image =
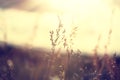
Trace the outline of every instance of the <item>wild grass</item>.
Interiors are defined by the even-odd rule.
[[[56,58],[50,58],[54,55],[50,55],[50,53],[49,51],[47,52],[41,49],[29,49],[24,47],[24,48],[7,44],[6,46],[2,47],[0,45],[0,79],[3,80],[27,80],[25,79],[30,80],[118,80],[120,79],[119,75],[120,71],[120,57],[118,54],[114,54],[113,56],[106,55],[102,56],[97,56],[95,57],[91,55],[85,55],[83,51],[82,53],[81,51],[81,55],[79,51],[78,52],[74,52],[74,54],[71,54],[70,57],[69,64],[67,63],[68,55],[65,51],[64,55],[63,53],[58,57],[54,56]],[[95,65],[94,60],[97,60],[95,61],[97,65]],[[55,61],[52,61],[53,60]]]
[[[77,51],[74,51],[73,46],[75,37],[77,34],[78,27],[73,27],[69,35],[66,35],[67,30],[65,29],[61,19],[58,15],[58,23],[59,21],[58,27],[54,30],[52,30],[48,33],[50,33],[51,49],[52,50],[47,52],[40,49],[40,50],[25,48],[24,49],[20,47],[16,46],[10,45],[7,43],[1,42],[5,44],[4,46],[0,45],[0,80],[120,80],[120,75],[119,77],[120,69],[120,56],[116,54],[116,53],[112,56],[109,55],[108,50],[110,45],[112,32],[112,28],[110,28],[108,32],[107,41],[105,45],[103,45],[104,53],[104,55],[103,56],[99,56],[99,50],[101,38],[103,36],[99,35],[98,38],[98,40],[93,51],[94,55],[86,55],[78,49]],[[37,22],[35,27],[34,25],[33,32],[33,34],[30,39],[32,43],[38,27]],[[5,41],[7,40],[7,36],[6,29],[5,30],[4,37]],[[65,48],[65,52],[60,51]]]
[[[74,43],[73,44],[73,39],[75,39],[74,35],[75,37],[77,30],[78,27],[74,27],[72,30],[70,36],[69,34],[69,38],[65,36],[65,33],[66,31],[63,26],[59,17],[59,25],[57,29],[56,28],[56,33],[55,31],[51,31],[50,33],[52,48],[52,53],[54,54],[53,56],[55,57],[55,54],[59,54],[55,52],[57,52],[56,47],[61,44],[63,44],[63,46],[66,50],[66,54],[67,56],[65,60],[66,60],[65,65],[64,63],[63,68],[64,68],[61,74],[60,80],[79,80],[77,79],[71,79],[70,75],[69,75],[71,70],[70,70],[72,60],[71,62],[71,56],[75,54],[73,54],[74,52],[74,51],[72,47]],[[90,62],[93,68],[92,72],[90,73],[92,77],[93,78],[85,79],[88,80],[101,80],[104,78],[100,78],[103,76],[104,71],[106,71],[105,73],[107,74],[106,77],[109,76],[109,79],[107,80],[113,80],[113,76],[115,75],[114,72],[113,68],[114,64],[114,61],[110,55],[109,57],[108,48],[110,44],[111,37],[112,31],[111,27],[108,32],[107,43],[106,42],[105,47],[103,44],[104,51],[105,49],[104,54],[105,55],[101,57],[97,54],[99,54],[98,49],[99,51],[99,46],[101,39],[101,37],[103,36],[99,35],[97,43],[93,51],[94,51],[94,54],[92,58],[92,61]],[[63,32],[60,36],[60,31],[64,31]],[[59,41],[62,43],[57,44],[57,41]],[[83,68],[76,66],[79,70],[79,68],[83,69]],[[80,75],[75,73],[75,75],[80,76]],[[82,53],[81,51],[78,52]],[[55,33],[56,35],[56,36],[54,35]],[[62,39],[60,38],[61,36],[62,38]],[[63,74],[64,72],[64,75],[61,75]],[[60,53],[59,50],[58,52]],[[79,59],[77,60],[79,61]],[[77,63],[79,64],[81,63]],[[54,38],[56,39],[53,39]]]

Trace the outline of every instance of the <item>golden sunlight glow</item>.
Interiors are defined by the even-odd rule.
[[[120,45],[119,40],[120,42],[119,29],[120,22],[119,24],[120,17],[119,15],[120,11],[119,8],[116,9],[114,15],[113,21],[111,24],[112,11],[113,7],[111,4],[110,0],[26,0],[23,4],[17,7],[10,8],[3,11],[1,9],[0,14],[1,14],[0,19],[5,23],[0,23],[0,25],[8,27],[7,28],[7,35],[8,33],[7,41],[16,44],[30,44],[34,46],[49,48],[51,47],[49,38],[49,31],[51,30],[55,30],[58,26],[59,22],[58,21],[57,15],[59,15],[61,18],[62,22],[68,33],[69,34],[72,27],[78,27],[78,30],[77,35],[74,41],[74,43],[75,43],[73,47],[76,49],[79,49],[86,52],[92,52],[92,51],[95,47],[97,43],[98,36],[101,35],[101,38],[99,46],[99,52],[104,52],[104,47],[107,42],[109,29],[112,28],[113,32],[111,36],[111,43],[109,47],[109,52],[114,51],[120,51]],[[36,25],[38,26],[36,31],[34,37],[32,37],[34,28]],[[26,10],[26,11],[19,10],[20,8]],[[5,40],[1,38],[4,36],[0,35],[1,40]],[[0,32],[2,34],[3,34],[3,31]],[[33,38],[35,39],[31,39],[31,37]],[[30,11],[31,9],[31,13]]]

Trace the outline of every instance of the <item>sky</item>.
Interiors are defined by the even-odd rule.
[[[86,52],[92,53],[94,49],[98,42],[98,37],[101,36],[99,43],[99,47],[98,52],[102,53],[106,52],[104,46],[108,43],[109,31],[112,28],[112,32],[110,38],[110,43],[108,47],[108,52],[119,52],[120,50],[120,27],[119,29],[120,21],[120,7],[119,5],[120,1],[118,0],[10,0],[12,1],[6,0],[0,0],[0,37],[1,41],[5,41],[4,36],[5,32],[7,35],[6,41],[14,44],[23,45],[28,45],[37,47],[41,47],[50,49],[51,47],[50,36],[49,31],[51,30],[55,30],[58,26],[59,23],[58,16],[60,16],[63,25],[66,30],[68,35],[70,34],[70,30],[74,27],[78,27],[77,31],[76,36],[74,39],[74,43],[73,48],[75,49],[79,49]]]

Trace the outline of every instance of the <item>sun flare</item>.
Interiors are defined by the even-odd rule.
[[[112,28],[113,32],[112,34],[111,43],[109,47],[109,51],[118,50],[119,50],[119,44],[116,43],[119,42],[120,39],[118,38],[119,28],[119,15],[120,11],[117,7],[116,13],[114,13],[114,18],[110,18],[112,17],[112,9],[111,1],[105,0],[25,0],[22,4],[15,6],[9,8],[4,10],[1,9],[0,13],[2,17],[1,20],[4,18],[4,25],[7,26],[8,40],[10,42],[17,44],[26,44],[28,43],[34,46],[46,47],[49,48],[51,47],[49,39],[49,31],[51,30],[55,30],[58,26],[59,22],[57,16],[59,15],[61,19],[62,23],[64,27],[67,31],[67,35],[69,35],[72,28],[74,27],[78,27],[76,38],[74,40],[74,48],[76,49],[80,49],[83,51],[88,52],[92,52],[92,51],[97,43],[98,36],[100,35],[102,36],[100,41],[99,48],[100,46],[99,50],[100,52],[104,52],[104,46],[107,42],[108,34],[110,28]],[[32,35],[34,31],[33,30],[35,25],[39,26],[38,27],[35,33],[36,33],[33,40],[31,37],[31,35]],[[0,35],[2,41],[3,40],[2,37],[4,36]],[[111,19],[113,19],[113,21],[111,24]],[[16,38],[16,36],[19,36],[19,38]],[[0,25],[3,25],[2,22]]]

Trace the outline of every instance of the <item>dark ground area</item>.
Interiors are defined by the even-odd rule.
[[[40,49],[32,49],[24,48],[7,44],[5,45],[0,45],[0,80],[120,80],[120,56],[115,53],[115,54],[111,56],[107,55],[102,56],[98,56],[92,55],[94,56],[81,55],[84,53],[78,54],[80,53],[71,54],[69,61],[69,65],[66,61],[67,56],[65,53],[64,55],[62,54],[58,57],[54,58],[50,53],[44,50]],[[52,79],[52,77],[57,77],[60,79]]]

